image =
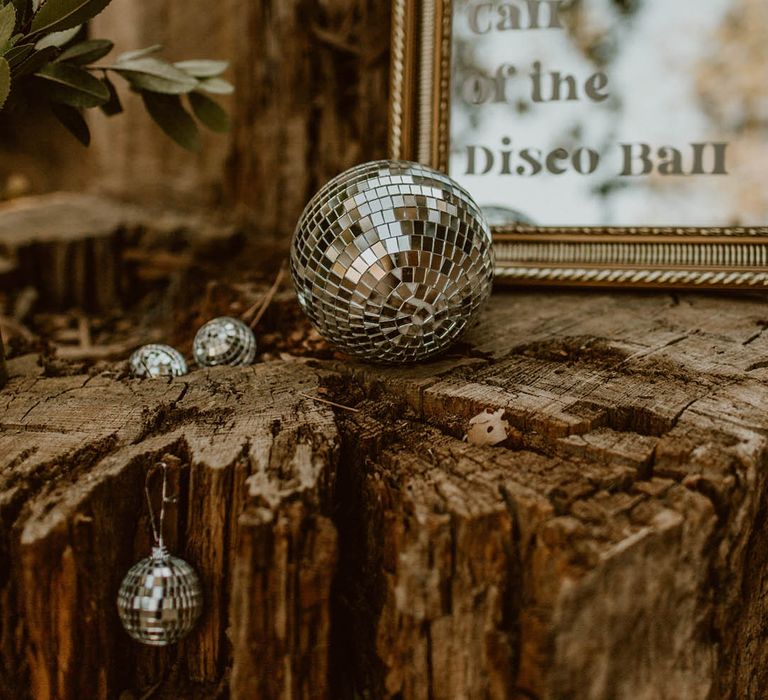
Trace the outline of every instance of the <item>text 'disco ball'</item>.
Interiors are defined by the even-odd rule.
[[[334,178],[313,197],[302,215],[293,238],[291,252],[292,274],[300,305],[323,336],[347,353],[374,361],[393,363],[419,361],[443,351],[462,334],[490,294],[493,276],[492,238],[483,214],[467,192],[446,175],[422,165],[400,161],[377,161],[355,167]]]

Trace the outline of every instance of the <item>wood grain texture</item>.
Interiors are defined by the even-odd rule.
[[[137,693],[163,678],[162,697],[315,698],[727,699],[762,698],[768,691],[768,643],[765,632],[768,543],[765,531],[768,455],[768,340],[765,297],[517,292],[495,295],[479,326],[448,357],[411,368],[384,368],[353,361],[270,362],[250,368],[197,372],[171,383],[127,380],[109,376],[54,378],[32,376],[25,358],[11,361],[12,378],[2,394],[0,511],[3,519],[0,637],[0,674],[12,697],[113,698],[129,687]],[[147,466],[164,454],[173,461],[181,499],[172,525],[172,546],[202,573],[207,610],[199,629],[174,651],[148,651],[131,644],[119,628],[113,598],[121,576],[149,547],[141,484]],[[498,447],[477,447],[461,440],[471,417],[488,408],[503,409],[510,426],[508,439]],[[320,393],[358,411],[335,410],[301,395]]]
[[[365,507],[357,516],[380,546],[350,559],[355,570],[376,573],[374,632],[365,651],[363,685],[373,685],[381,697],[659,698],[759,698],[767,689],[760,669],[767,641],[748,619],[764,616],[765,559],[755,555],[764,549],[766,439],[760,407],[767,401],[764,301],[712,297],[522,293],[494,298],[490,313],[473,335],[460,369],[450,362],[409,370],[354,369],[368,396],[386,395],[407,405],[415,417],[397,424],[402,409],[362,424],[374,452],[365,475],[355,481]],[[458,441],[470,417],[487,408],[503,408],[512,428],[503,448],[475,448]]]
[[[284,570],[285,553],[300,545],[317,561],[317,576],[331,580],[335,545],[320,510],[334,479],[334,430],[332,413],[297,393],[314,389],[317,377],[300,366],[265,365],[242,371],[225,370],[202,372],[175,382],[117,381],[106,376],[47,379],[26,376],[13,378],[6,389],[0,441],[8,458],[2,472],[0,511],[3,518],[1,651],[2,685],[13,692],[12,698],[112,698],[129,688],[145,688],[174,673],[181,683],[217,687],[233,655],[250,650],[249,628],[241,635],[236,617],[231,631],[228,612],[231,600],[275,622],[289,608],[312,609]],[[201,575],[206,610],[194,635],[174,649],[155,651],[132,644],[119,627],[115,599],[118,584],[129,567],[149,552],[147,512],[142,487],[145,471],[161,457],[176,465],[177,507],[170,517],[166,533],[171,551],[188,560]],[[298,667],[313,662],[322,678],[322,647],[328,626],[328,605],[316,600],[317,613],[304,632],[315,636],[319,648],[296,644],[285,657]],[[270,533],[276,544],[270,551],[252,528],[252,511],[263,499],[275,521],[289,520],[294,527]],[[244,578],[233,574],[241,548],[248,552],[260,547],[261,576]],[[289,674],[273,684],[274,697],[291,695],[302,676]],[[258,594],[257,581],[270,593],[267,606]]]

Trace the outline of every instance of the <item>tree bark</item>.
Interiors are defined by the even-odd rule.
[[[767,450],[768,340],[764,298],[521,292],[495,295],[480,324],[452,354],[434,362],[407,368],[384,368],[349,360],[269,362],[248,368],[196,371],[172,382],[131,380],[108,374],[52,378],[40,377],[30,357],[11,360],[2,416],[0,681],[12,699],[137,697],[160,682],[156,697],[309,698],[691,698],[762,698],[768,691],[768,645],[764,632],[768,547],[765,531]],[[169,519],[170,548],[201,573],[206,610],[198,628],[178,647],[159,651],[135,645],[120,629],[114,598],[123,573],[150,549],[142,486],[146,470],[160,457],[170,461],[179,500]],[[510,431],[501,446],[485,447],[462,441],[470,418],[487,409],[503,409]],[[332,398],[336,409],[311,397]]]
[[[149,687],[168,677],[168,686],[181,693],[190,683],[217,689],[233,655],[241,665],[251,652],[252,637],[266,641],[241,615],[228,616],[228,606],[257,601],[260,590],[266,595],[251,615],[269,621],[268,630],[283,646],[268,645],[276,663],[285,668],[285,678],[271,678],[271,697],[289,696],[305,682],[324,679],[322,652],[291,635],[301,612],[302,632],[322,646],[328,630],[328,602],[310,580],[301,584],[295,558],[304,543],[315,556],[316,579],[330,582],[336,549],[334,533],[324,512],[335,473],[336,436],[331,411],[299,394],[315,390],[316,375],[302,366],[276,364],[238,370],[205,371],[173,382],[118,381],[108,376],[45,379],[29,375],[14,377],[7,389],[1,439],[6,453],[2,483],[3,548],[2,685],[16,698],[114,698],[127,689]],[[178,504],[169,516],[165,535],[171,551],[189,561],[201,575],[206,610],[193,636],[173,649],[157,651],[131,643],[119,627],[114,594],[129,566],[149,553],[148,515],[143,496],[144,473],[161,458],[174,465]],[[297,672],[311,664],[313,679]],[[236,688],[239,671],[236,663],[233,679]],[[309,585],[313,600],[303,593]]]

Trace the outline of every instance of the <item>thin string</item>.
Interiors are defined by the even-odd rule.
[[[148,470],[145,480],[145,491],[155,545],[160,548],[164,547],[163,536],[163,528],[165,513],[165,505],[168,500],[167,495],[167,465],[164,461],[159,463],[153,468]],[[156,522],[149,485],[149,481],[154,474],[157,467],[162,468],[162,493],[159,522]]]

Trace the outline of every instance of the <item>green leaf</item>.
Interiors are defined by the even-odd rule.
[[[47,0],[40,8],[34,16],[31,27],[33,32],[50,33],[69,29],[84,23],[96,16],[109,4],[112,0]]]
[[[122,75],[136,90],[171,94],[181,94],[190,92],[198,86],[197,80],[164,61],[154,58],[147,57],[138,59],[122,60],[108,68]]]
[[[118,93],[114,85],[106,75],[102,79],[110,94],[110,99],[104,104],[100,106],[102,112],[108,116],[113,116],[122,112],[123,110],[122,104]]]
[[[20,45],[17,45],[7,51],[5,56],[11,66],[16,66],[25,60],[34,53],[34,45],[30,44],[24,44]]]
[[[77,109],[68,105],[52,103],[51,108],[53,113],[63,126],[81,142],[85,147],[90,144],[91,137],[89,128],[81,112]]]
[[[78,108],[87,108],[99,106],[109,101],[110,97],[108,88],[98,79],[82,68],[66,64],[51,64],[34,74],[47,83],[47,95],[51,101],[63,103]]]
[[[191,151],[199,151],[201,144],[198,129],[192,117],[182,106],[180,98],[176,95],[166,95],[149,92],[141,94],[148,112],[161,129],[177,143],[184,148]]]
[[[11,77],[10,66],[5,58],[0,58],[0,111],[1,111],[7,99],[10,92],[11,82]]]
[[[188,97],[193,111],[198,120],[208,128],[213,131],[219,133],[224,133],[230,130],[230,119],[228,114],[220,105],[210,98],[198,92],[191,92]]]
[[[81,24],[76,27],[58,32],[56,32],[46,35],[35,44],[35,49],[40,50],[49,46],[58,47],[63,46],[73,39],[79,32],[81,28]]]
[[[115,44],[108,40],[87,40],[78,43],[65,50],[56,60],[56,62],[65,62],[77,65],[86,65],[94,62],[109,54]]]
[[[4,48],[13,35],[16,22],[16,10],[14,5],[10,4],[0,8],[0,48]]]
[[[3,44],[0,44],[0,55],[5,55],[23,38],[23,34],[15,34]]]
[[[194,77],[199,78],[207,78],[219,76],[228,68],[229,64],[227,61],[206,60],[186,60],[188,61],[175,62],[173,65],[177,68]]]
[[[36,72],[48,64],[57,53],[56,47],[47,47],[39,51],[35,52],[29,55],[21,61],[14,63],[14,67],[13,74],[16,78],[31,74]]]
[[[215,94],[228,95],[234,93],[234,88],[232,84],[227,81],[220,78],[211,78],[200,81],[198,88],[208,93]]]
[[[125,52],[118,55],[116,60],[118,64],[123,61],[128,61],[133,59],[140,58],[159,52],[163,49],[163,45],[159,44],[155,44],[146,48],[142,49]]]

